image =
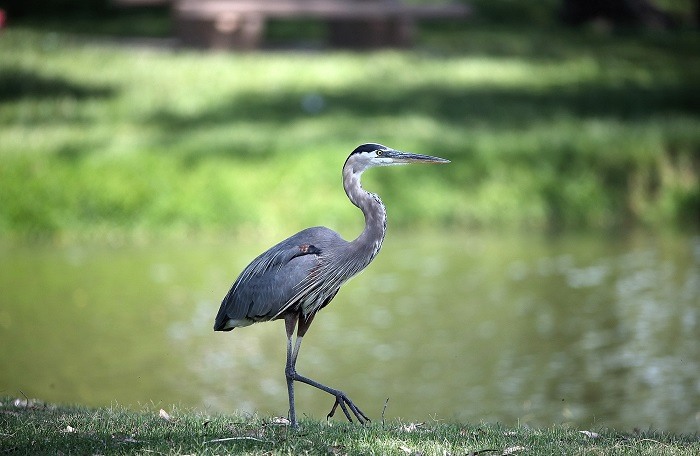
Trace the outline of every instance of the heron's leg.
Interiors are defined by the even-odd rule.
[[[295,314],[289,314],[285,316],[285,324],[287,339],[287,354],[285,370],[285,375],[287,383],[289,403],[289,419],[292,427],[296,428],[298,426],[296,418],[294,394],[294,366],[296,359],[295,351],[292,347],[292,339],[298,316]]]
[[[288,387],[289,388],[290,375],[293,381],[298,381],[302,382],[326,392],[332,395],[336,398],[335,402],[331,410],[327,416],[328,419],[333,416],[339,404],[347,419],[352,422],[350,411],[361,424],[371,421],[342,391],[326,386],[309,378],[300,375],[296,372],[295,367],[301,343],[303,338],[313,319],[313,315],[308,318],[303,317],[298,319],[298,325],[297,336],[293,352],[291,356],[291,370],[287,369]],[[291,336],[288,336],[288,349],[291,348]],[[288,366],[289,364],[289,353],[288,355]],[[290,395],[290,402],[292,400]]]

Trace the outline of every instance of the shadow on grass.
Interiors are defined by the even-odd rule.
[[[98,86],[89,86],[73,82],[63,78],[42,76],[32,71],[14,68],[0,69],[0,102],[8,102],[26,99],[44,99],[68,97],[80,100],[90,98],[104,98],[114,96],[116,91],[110,87]]]
[[[313,93],[289,92],[268,94],[253,92],[233,97],[201,114],[190,116],[163,110],[151,118],[151,122],[168,131],[176,131],[186,128],[194,128],[241,121],[292,122],[314,115],[341,114],[358,117],[409,115],[424,115],[450,123],[462,123],[466,120],[476,119],[497,127],[517,127],[531,124],[534,120],[548,120],[563,115],[585,118],[601,117],[636,121],[667,113],[697,114],[700,110],[700,87],[677,85],[658,85],[647,87],[638,85],[612,86],[593,84],[581,84],[574,86],[565,86],[545,91],[527,91],[511,89],[473,88],[421,86],[404,90],[396,90],[384,87],[364,88],[351,88],[341,92],[325,93],[321,92]]]

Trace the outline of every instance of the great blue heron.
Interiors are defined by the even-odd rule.
[[[335,396],[335,402],[327,418],[332,417],[339,405],[349,421],[353,422],[350,413],[362,424],[370,420],[342,391],[321,384],[297,373],[295,367],[301,343],[316,313],[331,301],[344,283],[365,268],[379,252],[386,232],[386,210],[379,196],[363,189],[360,182],[362,173],[372,167],[414,163],[448,163],[449,160],[425,155],[401,152],[379,144],[362,144],[349,155],[342,169],[344,189],[351,202],[363,212],[365,219],[364,231],[354,240],[349,242],[327,227],[314,227],[303,230],[272,247],[253,260],[238,277],[223,300],[214,324],[214,331],[226,331],[264,321],[284,319],[287,337],[287,352],[285,372],[289,399],[289,419],[292,426],[297,427],[294,396],[294,381],[306,383]],[[292,343],[295,327],[297,327],[296,340]]]

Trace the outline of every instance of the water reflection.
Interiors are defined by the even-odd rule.
[[[371,417],[378,418],[387,397],[391,398],[385,416],[408,420],[451,419],[544,425],[571,423],[578,426],[650,427],[696,433],[700,426],[700,236],[640,234],[617,239],[588,233],[545,238],[442,233],[390,235],[381,254],[366,272],[346,286],[329,308],[320,313],[305,340],[297,367],[301,373],[345,390]],[[210,330],[220,299],[241,268],[267,244],[224,240],[134,247],[75,246],[60,248],[3,245],[0,269],[0,392],[12,395],[23,393],[48,400],[92,404],[181,404],[217,412],[236,410],[283,415],[286,411],[286,392],[283,375],[285,340],[282,322],[257,325],[223,334]],[[302,414],[323,418],[333,400],[302,384],[297,390],[297,407]]]

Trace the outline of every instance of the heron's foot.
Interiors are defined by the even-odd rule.
[[[335,402],[327,417],[328,420],[333,416],[339,405],[348,420],[353,423],[352,415],[362,424],[369,422],[370,420],[342,391],[326,386],[306,377],[300,375],[294,371],[293,367],[287,369],[286,373],[288,382],[298,381],[315,387],[335,397]],[[292,401],[290,398],[290,404]]]
[[[335,402],[331,410],[327,416],[327,420],[333,417],[339,405],[348,420],[353,423],[351,412],[361,425],[372,421],[343,393],[339,391],[335,394]]]

